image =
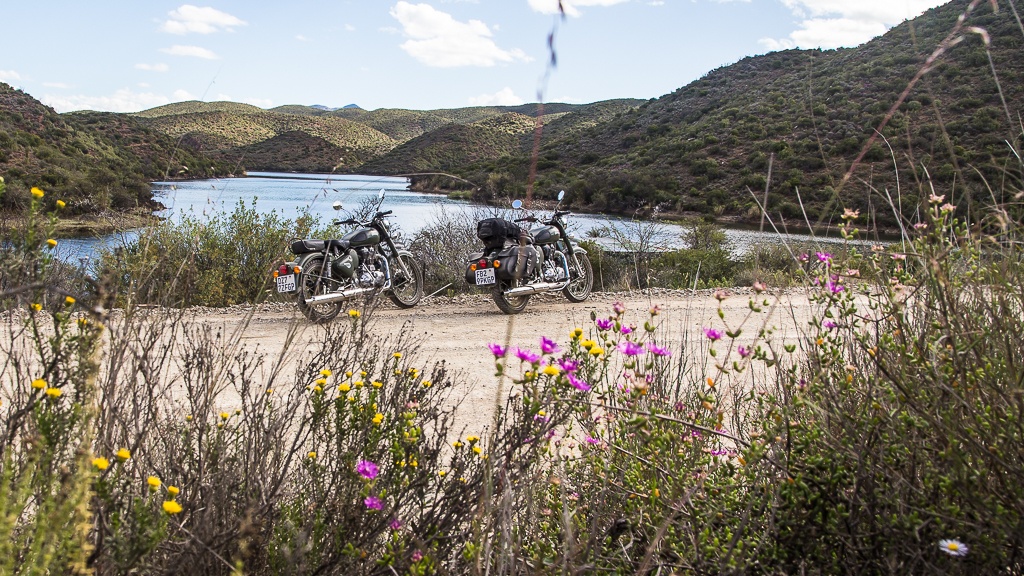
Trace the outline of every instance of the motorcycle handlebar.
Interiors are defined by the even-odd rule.
[[[521,222],[525,221],[530,222],[537,222],[538,220],[537,218],[532,216],[528,216],[528,217],[521,218],[519,219],[515,219],[514,222]]]

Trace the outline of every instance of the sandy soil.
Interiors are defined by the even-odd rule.
[[[642,293],[595,293],[586,303],[572,304],[559,295],[534,296],[524,313],[512,316],[502,315],[487,295],[478,294],[447,298],[430,298],[410,310],[401,310],[387,304],[374,313],[374,330],[392,332],[405,329],[422,338],[422,345],[417,362],[424,367],[444,358],[464,370],[465,390],[461,391],[458,421],[472,428],[481,428],[489,422],[499,385],[494,375],[493,359],[486,344],[494,342],[537,349],[540,337],[547,336],[564,343],[573,327],[592,327],[591,312],[600,317],[610,315],[613,302],[625,303],[627,320],[642,326],[654,304],[661,307],[659,336],[678,353],[693,354],[698,361],[707,356],[700,347],[706,343],[702,330],[704,326],[744,328],[738,343],[750,343],[762,327],[774,329],[776,338],[794,339],[810,317],[811,307],[804,294],[761,295],[774,307],[762,314],[750,314],[750,291],[739,289],[721,304],[726,317],[722,321],[717,317],[718,303],[711,291],[681,291],[659,290]],[[291,304],[278,303],[249,307],[244,306],[197,311],[191,322],[208,324],[229,333],[240,330],[246,347],[274,356],[280,352],[290,328],[297,327],[299,345],[314,341],[323,334],[319,328],[308,323]]]

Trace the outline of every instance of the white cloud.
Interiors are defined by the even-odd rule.
[[[523,104],[524,100],[516,95],[511,88],[506,87],[493,94],[484,94],[474,97],[468,99],[470,105],[477,106],[513,106]]]
[[[916,17],[926,10],[942,4],[945,0],[907,0],[900,2],[889,0],[861,0],[855,3],[844,0],[780,0],[800,20],[798,29],[785,38],[763,38],[758,41],[770,51],[797,47],[806,49],[813,48],[822,48],[826,49],[856,46],[884,33],[890,28],[908,19]]]
[[[628,1],[630,0],[562,0],[562,7],[567,15],[577,17],[581,15],[581,11],[577,7],[603,6],[610,6]],[[534,11],[546,14],[558,14],[558,10],[559,0],[528,0],[528,4]]]
[[[302,34],[295,35],[295,39],[302,42],[309,42],[310,40]]]
[[[506,50],[497,46],[493,40],[491,31],[486,24],[478,20],[459,22],[447,13],[439,11],[424,3],[414,5],[401,0],[390,11],[391,16],[399,21],[408,40],[399,46],[415,59],[429,66],[438,67],[451,67],[470,66],[489,67],[501,62],[526,61],[531,59],[519,49]]]
[[[197,100],[197,98],[187,91],[182,89],[177,89],[179,90],[175,90],[172,96],[173,101],[178,102],[182,101]]]
[[[0,81],[8,83],[15,81],[21,80],[21,77],[19,73],[13,70],[0,70]]]
[[[273,107],[273,101],[269,99],[253,98],[247,98],[242,100],[243,103],[251,104],[251,105],[266,109]]]
[[[183,56],[214,60],[220,58],[213,52],[204,48],[196,46],[191,46],[175,45],[169,48],[164,48],[160,51],[172,55]]]
[[[119,112],[134,112],[166,104],[171,101],[165,96],[148,92],[135,92],[126,88],[115,91],[114,95],[97,97],[80,95],[64,96],[57,96],[45,94],[39,100],[59,112],[65,112],[81,110],[89,110]]]
[[[161,31],[181,35],[190,33],[209,34],[221,30],[232,31],[234,27],[245,26],[246,22],[234,16],[210,7],[200,7],[186,4],[168,13],[169,19],[162,24]]]
[[[351,32],[356,30],[355,26],[346,23],[343,28],[347,31]]]
[[[169,65],[162,63],[152,64],[144,63],[140,63],[133,66],[137,69],[146,71],[161,72],[167,72],[169,69]]]
[[[144,82],[141,82],[136,85],[140,88],[146,89],[151,87],[152,86],[148,83]]]
[[[43,85],[45,87],[59,89],[67,89],[71,87],[64,83],[60,82],[44,82]]]
[[[648,5],[653,6],[662,6],[665,4],[664,0],[651,0],[648,4]]]

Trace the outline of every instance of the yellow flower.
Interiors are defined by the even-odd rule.
[[[62,394],[62,389],[50,387],[45,390],[45,394],[51,398],[55,399],[60,397]]]
[[[444,477],[445,476],[447,472],[444,470],[440,470],[439,469],[438,474],[440,477]]]
[[[428,388],[432,386],[432,382],[428,380],[424,380],[423,382],[422,380],[422,386],[426,388]]]
[[[715,383],[713,379],[711,377],[707,377],[706,382],[708,387],[713,388],[715,387]]]
[[[123,462],[128,460],[131,458],[131,454],[129,450],[125,448],[121,448],[116,452],[116,456],[119,460]]]
[[[322,393],[323,390],[321,386],[318,385],[314,387],[313,390],[316,393]]]
[[[314,459],[317,457],[317,453],[314,451],[310,451],[307,455],[309,459]]]
[[[182,512],[182,508],[180,504],[172,500],[162,502],[162,507],[165,512],[170,515],[174,515]]]
[[[398,359],[402,358],[402,353],[400,352],[395,352],[391,355],[396,359]]]
[[[346,371],[345,373],[345,377],[347,378],[351,378],[353,375],[354,374],[350,371]]]
[[[185,418],[186,421],[191,422],[193,419],[192,415],[187,415]]]
[[[45,195],[44,191],[36,187],[32,187],[31,189],[31,193],[33,197],[37,198],[41,198]]]
[[[348,398],[351,403],[353,403],[357,402],[357,397],[353,396]]]
[[[574,340],[579,338],[583,335],[583,331],[582,329],[577,327],[570,332],[570,338]]]
[[[167,485],[166,489],[169,495],[173,496],[177,496],[180,492],[179,488],[176,488],[178,487],[171,485]]]
[[[409,462],[409,466],[414,467],[418,467],[418,461],[415,459],[414,459]]]
[[[361,377],[365,377],[367,374],[367,372],[365,371],[360,371],[360,375]]]
[[[74,305],[76,301],[72,296],[66,296],[65,300],[65,304],[69,306]]]
[[[351,388],[349,384],[345,383],[342,384],[338,386],[338,390],[342,392],[348,392]]]
[[[558,368],[552,365],[546,365],[542,371],[545,374],[551,376],[557,376],[560,372]]]
[[[269,388],[266,390],[266,394],[270,395],[271,394],[273,393],[273,389]]]
[[[600,355],[605,351],[599,346],[592,346],[594,347],[590,348],[589,353],[594,356],[598,356]]]
[[[585,349],[589,349],[596,345],[596,342],[588,339],[588,340],[581,341],[580,346]]]
[[[41,311],[42,307],[41,304],[37,303],[32,303],[31,302],[30,307],[31,310],[36,312]]]
[[[364,382],[360,380],[356,380],[358,381],[353,382],[353,386],[357,387],[355,388],[359,388],[363,387],[364,383]]]
[[[160,479],[154,476],[149,476],[147,479],[147,483],[151,491],[156,491],[160,487],[162,483]]]
[[[350,309],[348,312],[349,317],[354,319],[358,319],[361,315],[360,311],[354,309]]]
[[[54,249],[57,245],[57,241],[52,238],[48,238],[46,242],[49,247]]]
[[[473,450],[474,453],[479,454],[482,452],[480,446],[473,446],[472,450]]]
[[[463,445],[464,444],[460,441],[454,441],[451,445],[455,448],[461,448]]]
[[[380,388],[384,385],[381,382],[377,381],[373,381],[371,385],[375,388]]]
[[[326,377],[324,378],[329,377],[332,375],[332,371],[328,369],[322,369],[320,372],[321,376]]]
[[[314,381],[314,385],[321,386],[326,385],[327,381],[325,378],[320,378]]]
[[[37,379],[32,381],[31,386],[32,388],[37,389],[42,389],[46,388],[46,381],[42,379]]]
[[[471,443],[474,443],[479,441],[480,440],[479,436],[472,435],[467,437],[467,441]]]
[[[106,470],[110,464],[108,459],[101,457],[97,457],[92,460],[92,465],[96,468],[101,471]]]
[[[56,207],[61,209],[66,207],[66,202],[62,200],[57,200],[55,204],[56,204]]]
[[[383,422],[384,416],[383,414],[378,412],[373,418],[372,421],[374,424],[378,426]]]
[[[227,420],[230,418],[230,414],[227,412],[221,412],[219,415],[221,419],[226,420]]]

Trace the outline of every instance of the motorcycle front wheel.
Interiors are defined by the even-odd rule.
[[[402,254],[397,257],[404,265],[409,274],[405,273],[397,262],[391,266],[392,274],[392,286],[388,293],[389,298],[400,308],[410,308],[416,305],[423,296],[423,271],[419,262],[413,256]]]
[[[506,314],[517,314],[525,309],[530,298],[530,295],[510,297],[506,296],[504,291],[520,286],[523,282],[514,279],[509,281],[499,281],[492,290],[492,297],[495,303],[502,312]]]
[[[310,305],[305,303],[306,299],[331,292],[333,283],[329,278],[321,277],[324,261],[323,257],[315,257],[307,261],[299,278],[297,302],[300,312],[310,321],[317,324],[323,324],[331,321],[340,313],[344,303],[340,301],[330,303]]]
[[[591,263],[588,256],[584,253],[580,252],[576,252],[569,260],[575,259],[575,262],[571,264],[573,276],[575,276],[571,282],[563,289],[563,293],[568,300],[575,303],[583,302],[588,298],[593,286],[593,271]]]

